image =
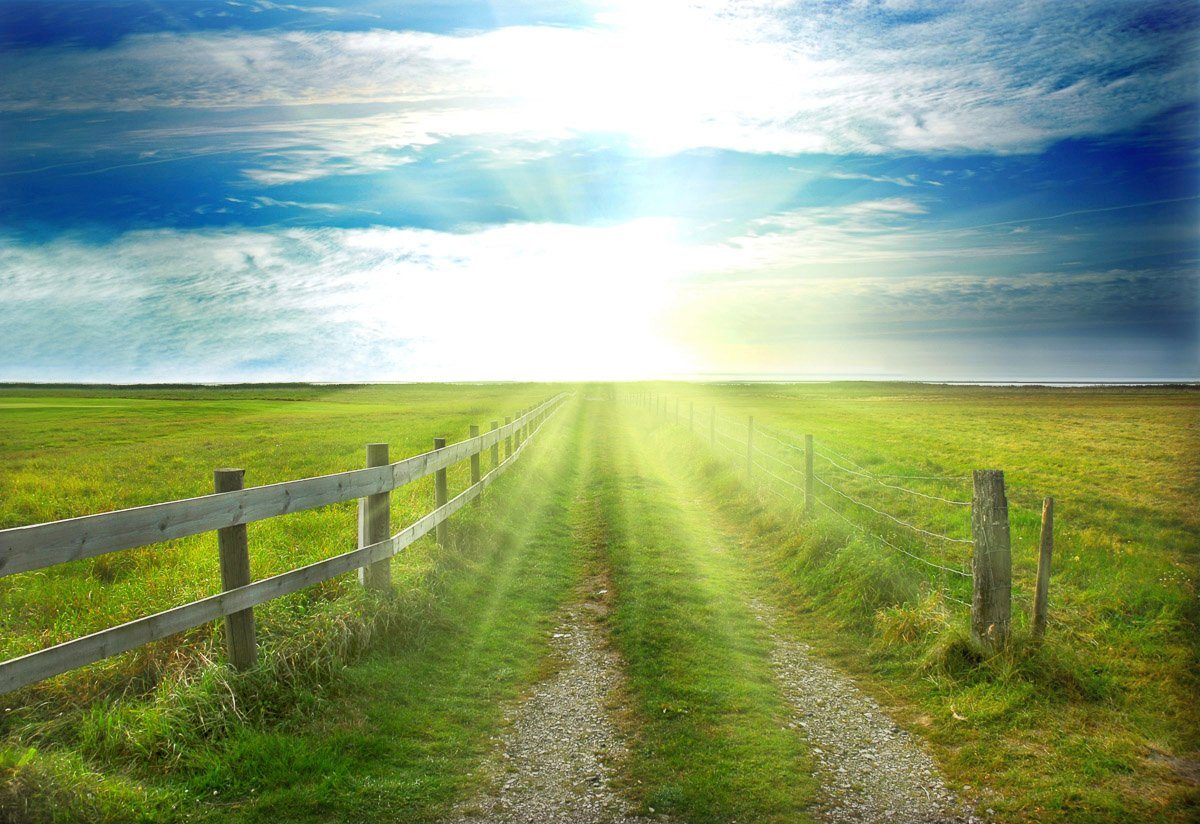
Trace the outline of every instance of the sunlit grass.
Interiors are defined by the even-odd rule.
[[[1014,817],[1125,821],[1131,816],[1187,821],[1199,800],[1188,772],[1200,746],[1196,579],[1197,490],[1200,395],[1191,390],[1069,390],[921,387],[899,385],[709,386],[665,385],[650,388],[693,400],[703,412],[693,435],[643,414],[645,424],[723,519],[745,527],[745,552],[798,619],[795,626],[853,669],[939,746],[942,762],[961,783],[989,787],[986,803]],[[959,500],[970,500],[969,470],[976,468],[1006,469],[1013,531],[1014,643],[1002,656],[982,657],[967,638],[967,608],[950,598],[969,598],[970,579],[934,570],[858,532],[821,507],[811,520],[803,515],[803,495],[761,473],[747,486],[744,454],[708,448],[708,413],[711,407],[744,426],[747,415],[801,437],[807,432],[871,473],[963,477],[963,483],[903,481],[909,487]],[[967,511],[884,488],[816,461],[817,471],[849,493],[917,525],[949,536],[969,536]],[[1050,629],[1046,643],[1032,643],[1028,626],[1042,495],[1054,495],[1057,507]],[[926,539],[818,488],[818,495],[860,526],[938,563],[966,568],[971,548]]]
[[[925,734],[950,777],[1008,820],[1188,820],[1198,801],[1185,775],[1198,749],[1196,589],[1197,395],[1187,390],[1025,390],[868,385],[663,387],[696,403],[695,434],[607,404],[608,387],[587,387],[549,442],[475,507],[456,517],[459,548],[445,553],[423,539],[392,562],[399,597],[381,603],[345,577],[257,608],[264,664],[243,677],[224,668],[219,624],[203,628],[31,688],[3,703],[0,807],[75,820],[173,819],[183,810],[214,818],[429,821],[472,790],[507,703],[545,667],[544,633],[582,575],[607,574],[614,592],[607,626],[628,667],[623,723],[634,743],[628,791],[645,805],[691,820],[795,820],[811,796],[804,742],[783,727],[760,632],[744,606],[749,597],[775,597],[794,631],[836,658],[907,725]],[[360,467],[366,441],[389,441],[394,458],[428,449],[434,435],[462,436],[556,391],[538,386],[482,386],[8,392],[0,395],[0,524],[7,526],[209,492],[214,466],[243,466],[254,484]],[[967,500],[970,469],[993,466],[1008,471],[1014,544],[1014,642],[1003,654],[983,657],[966,636],[967,579],[930,568],[855,531],[833,512],[803,515],[802,495],[760,473],[747,485],[744,454],[710,450],[707,411],[716,405],[731,437],[742,437],[747,414],[779,433],[805,434],[870,473],[950,477],[897,482],[941,498]],[[204,536],[0,580],[0,642],[7,657],[212,593],[219,581],[214,540]],[[354,509],[349,504],[250,525],[252,567],[257,578],[353,547]],[[967,536],[967,509],[889,489],[818,462],[818,474],[840,488],[921,527],[953,537]],[[1030,641],[1027,620],[1041,499],[1047,493],[1059,501],[1050,631],[1044,644]],[[932,561],[962,568],[971,548],[922,538],[822,492],[842,515]],[[394,527],[429,509],[433,492],[427,480],[393,495]],[[799,452],[763,440],[775,460],[803,465]],[[466,485],[466,465],[452,472],[452,490]]]
[[[646,806],[694,822],[757,821],[803,821],[814,792],[810,760],[802,738],[784,725],[788,712],[774,685],[767,652],[769,641],[748,605],[741,562],[682,485],[677,468],[648,448],[636,426],[606,404],[595,403],[592,413],[602,422],[595,446],[598,470],[593,491],[598,536],[616,597],[611,619],[614,641],[627,663],[636,745],[633,772]]]
[[[476,770],[501,724],[503,708],[542,668],[544,638],[578,574],[580,558],[571,551],[569,509],[581,459],[577,426],[556,419],[514,471],[500,479],[478,506],[465,509],[452,522],[452,546],[443,550],[424,538],[392,562],[396,595],[382,599],[345,584],[318,595],[283,598],[263,623],[262,660],[253,671],[237,675],[219,663],[221,651],[211,643],[143,653],[159,674],[156,681],[101,698],[40,691],[5,715],[0,810],[32,820],[174,820],[185,816],[223,820],[357,820],[426,821],[447,809],[478,781]],[[102,680],[95,675],[66,677],[75,684]],[[123,670],[102,674],[112,683]]]

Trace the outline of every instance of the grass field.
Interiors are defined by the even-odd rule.
[[[205,628],[47,682],[3,701],[0,810],[67,820],[198,818],[429,821],[478,787],[480,763],[503,724],[503,709],[546,670],[545,641],[557,611],[588,576],[605,575],[615,593],[606,629],[628,672],[622,723],[634,745],[625,772],[636,802],[693,821],[800,820],[813,792],[806,741],[780,724],[783,709],[747,599],[773,599],[795,633],[834,658],[931,745],[947,774],[1004,820],[1190,820],[1196,813],[1198,651],[1196,577],[1200,459],[1200,395],[1188,389],[1062,390],[868,384],[778,385],[583,386],[514,472],[456,520],[449,549],[425,539],[392,561],[397,597],[378,601],[344,578],[257,608],[265,662],[239,677],[222,667],[219,627]],[[394,458],[426,450],[435,434],[456,438],[558,391],[543,385],[0,390],[0,527],[206,493],[214,466],[243,466],[250,485],[355,468],[368,441],[388,441]],[[765,464],[790,479],[788,434],[816,436],[819,477],[880,509],[948,537],[968,536],[966,510],[944,502],[970,499],[969,469],[1005,468],[1012,508],[1016,622],[1011,650],[985,658],[966,641],[965,583],[855,531],[842,518],[950,569],[965,563],[970,547],[921,538],[819,487],[819,497],[838,511],[804,517],[801,494],[761,471],[747,483],[744,454],[708,446],[708,414],[717,409],[725,438],[743,438],[748,414],[779,440],[761,440]],[[0,580],[3,655],[9,657],[213,592],[219,579],[213,536],[198,537]],[[251,524],[252,569],[258,578],[351,548],[356,537],[352,504]],[[1045,644],[1030,643],[1026,621],[1042,495],[1059,502],[1051,623]],[[681,399],[680,427],[616,397],[649,390]],[[429,508],[429,482],[401,489],[393,498],[394,528]],[[843,469],[856,467],[939,499],[913,496]],[[466,483],[462,466],[452,473],[452,491]],[[692,403],[696,433],[685,431]]]
[[[1196,570],[1200,519],[1194,504],[1200,483],[1200,393],[1189,389],[1074,389],[958,387],[877,384],[700,386],[666,384],[634,387],[666,394],[665,418],[642,412],[643,426],[673,449],[681,472],[706,476],[713,511],[746,528],[745,550],[796,617],[798,630],[857,673],[936,744],[945,766],[964,784],[987,788],[987,805],[1015,818],[1125,820],[1130,816],[1186,820],[1197,814],[1196,781],[1200,735]],[[715,407],[726,432],[744,442],[748,415],[775,433],[814,434],[817,448],[844,467],[906,478],[949,477],[955,481],[886,480],[949,500],[971,500],[968,472],[976,468],[1006,469],[1013,536],[1015,644],[1007,654],[981,659],[967,642],[967,609],[945,596],[969,599],[969,580],[940,572],[858,532],[821,507],[815,520],[797,519],[803,496],[758,467],[752,495],[745,491],[745,447],[709,448],[709,417]],[[969,511],[883,487],[818,458],[815,472],[855,497],[935,533],[969,538]],[[924,538],[817,485],[818,496],[856,524],[940,565],[965,567],[971,547]],[[1027,619],[1035,575],[1041,500],[1047,494],[1057,499],[1056,544],[1048,640],[1041,646],[1030,643]],[[759,434],[759,443],[786,461],[797,454]],[[763,458],[781,478],[802,482],[802,476]],[[694,403],[696,436],[682,436]],[[680,425],[673,423],[676,398],[680,399]]]

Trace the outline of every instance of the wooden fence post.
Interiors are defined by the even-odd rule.
[[[513,449],[513,438],[511,430],[510,430],[509,434],[505,437],[504,456],[506,460],[511,456]],[[509,426],[513,419],[509,416],[505,416],[505,426]]]
[[[390,536],[390,494],[385,492],[359,499],[358,516],[359,530],[358,543],[359,549],[386,539]],[[384,592],[390,590],[390,559],[384,559],[358,569],[358,577],[361,584],[369,590]],[[384,443],[374,443],[366,445],[366,467],[386,466],[389,462],[389,446]]]
[[[748,480],[753,474],[753,446],[754,420],[753,416],[749,416],[748,420],[747,441],[747,474]]]
[[[481,468],[481,448],[473,452],[470,457],[471,477],[471,485],[479,483],[482,477]],[[481,433],[478,425],[470,425],[469,435],[473,439],[477,439]],[[477,497],[476,501],[480,500]]]
[[[1050,577],[1053,545],[1053,513],[1054,501],[1052,497],[1044,498],[1040,537],[1040,551],[1032,620],[1032,636],[1036,639],[1042,638],[1045,632],[1047,617],[1049,581]]]
[[[499,465],[499,452],[500,444],[498,438],[491,446],[491,453],[492,469]],[[495,430],[499,428],[499,421],[494,419],[491,423],[491,429]]]
[[[217,529],[220,569],[223,589],[228,590],[251,584],[248,550],[247,528],[245,523]],[[243,671],[253,667],[256,661],[255,623],[253,609],[249,608],[225,616],[225,626],[230,660],[235,669]],[[214,473],[214,491],[218,493],[243,489],[244,469],[216,469]]]
[[[806,433],[805,440],[805,508],[807,513],[811,515],[814,511],[815,503],[815,486],[814,463],[813,435]]]
[[[435,507],[439,508],[448,502],[447,468],[443,468],[435,471]],[[448,522],[444,519],[435,527],[435,535],[437,543],[441,546],[446,546],[448,534]],[[434,437],[434,450],[444,449],[446,445],[446,437]]]
[[[974,493],[972,507],[972,530],[974,542],[971,628],[972,638],[987,648],[1000,647],[1008,641],[1011,616],[1011,563],[1010,530],[1003,472],[999,470],[974,470],[973,475]]]

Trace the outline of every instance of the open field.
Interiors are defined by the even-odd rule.
[[[487,785],[480,769],[512,703],[553,666],[546,641],[560,610],[597,578],[612,592],[603,630],[626,670],[616,719],[631,743],[628,761],[618,766],[631,805],[689,821],[803,821],[816,795],[809,741],[792,726],[751,602],[773,603],[789,636],[807,641],[856,677],[902,724],[925,738],[952,783],[1003,820],[1187,820],[1196,813],[1197,713],[1196,493],[1200,490],[1200,395],[1188,389],[1054,390],[872,384],[581,386],[528,458],[455,521],[449,548],[425,538],[392,561],[397,598],[366,597],[349,576],[257,608],[265,662],[242,676],[221,667],[220,627],[205,628],[47,682],[3,701],[0,809],[72,819],[178,818],[429,821],[444,815]],[[207,493],[214,466],[244,466],[250,485],[361,466],[366,441],[389,441],[393,458],[426,450],[434,434],[458,436],[554,393],[544,385],[0,391],[0,527]],[[801,494],[766,490],[767,474],[745,480],[745,457],[708,446],[709,411],[717,408],[732,439],[749,414],[781,435],[813,433],[819,447],[875,474],[963,479],[975,467],[1008,471],[1013,530],[1015,640],[1009,652],[981,658],[967,641],[963,585],[854,532],[833,512],[804,517]],[[11,656],[212,592],[219,582],[213,536],[202,536],[0,580],[4,656]],[[354,547],[354,507],[338,505],[249,526],[255,578]],[[963,510],[884,488],[818,463],[817,474],[905,519],[953,537],[968,534]],[[1024,618],[1032,586],[1040,501],[1047,494],[1059,503],[1047,642],[1031,644]],[[619,398],[647,390],[682,400],[680,427]],[[393,495],[393,528],[428,509],[432,491],[426,481]],[[917,541],[898,544],[949,566],[963,563],[970,548]],[[970,500],[970,482],[933,480],[901,484],[947,500]],[[835,502],[839,513],[899,541],[896,531]],[[696,433],[685,431],[692,402]],[[460,466],[450,488],[466,484]]]
[[[1193,503],[1200,488],[1200,393],[1190,389],[1063,389],[864,384],[661,386],[637,387],[665,394],[668,420],[674,419],[674,399],[681,399],[679,428],[642,413],[651,431],[675,444],[694,402],[696,436],[682,439],[699,464],[677,453],[681,472],[705,475],[715,511],[746,527],[745,549],[796,616],[800,631],[865,679],[885,702],[899,708],[938,745],[945,766],[966,785],[991,787],[991,806],[1018,817],[1051,815],[1118,820],[1127,815],[1194,815],[1200,734],[1196,573],[1200,519]],[[758,491],[770,486],[785,493],[745,493],[745,451],[708,448],[709,415],[713,407],[728,420],[724,430],[744,441],[747,415],[783,433],[814,434],[818,452],[897,484],[951,500],[971,500],[970,469],[1006,469],[1013,534],[1014,647],[1010,653],[981,661],[966,644],[968,609],[945,597],[970,599],[969,580],[945,574],[858,533],[820,506],[815,521],[796,519],[802,496],[756,466]],[[877,485],[818,457],[814,469],[843,491],[937,534],[969,538],[967,511]],[[937,563],[960,568],[969,562],[971,548],[927,538],[860,508],[818,484],[817,497],[865,528]],[[1049,494],[1057,500],[1049,637],[1042,647],[1030,643],[1027,619],[1036,569],[1041,498]],[[797,456],[760,433],[758,442],[787,461]],[[803,477],[765,459],[762,465],[795,482]]]

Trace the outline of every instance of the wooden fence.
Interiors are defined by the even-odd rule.
[[[367,468],[243,489],[241,469],[216,469],[214,494],[45,523],[0,530],[0,577],[212,531],[217,532],[223,592],[0,663],[0,695],[223,617],[232,664],[243,669],[254,664],[256,649],[252,607],[357,569],[362,583],[371,589],[389,588],[388,559],[432,530],[444,542],[446,520],[478,495],[517,460],[528,441],[568,397],[564,392],[500,425],[495,421],[483,435],[474,426],[469,439],[447,446],[444,438],[435,439],[435,450],[389,463],[386,444],[367,445]],[[268,578],[251,582],[246,529],[248,523],[355,499],[359,500],[359,548]],[[389,492],[431,474],[435,476],[435,509],[393,535],[389,535]],[[447,496],[446,468],[467,459],[471,461],[472,485],[452,499]],[[490,449],[492,469],[482,476],[480,455]]]
[[[907,487],[894,476],[879,476],[842,455],[815,447],[813,434],[804,434],[802,445],[799,436],[757,423],[751,415],[743,423],[718,414],[715,407],[710,410],[707,440],[712,449],[724,449],[749,478],[768,477],[789,487],[792,494],[802,497],[806,514],[812,515],[818,505],[847,522],[856,531],[944,574],[961,576],[971,581],[971,601],[967,603],[944,593],[949,600],[962,603],[971,609],[971,635],[984,647],[1001,647],[1009,639],[1012,608],[1012,568],[1010,527],[1004,475],[1002,470],[975,470],[966,478],[937,478],[933,480],[969,480],[972,485],[971,500],[955,500]],[[910,523],[853,495],[815,472],[814,457],[823,459],[822,467],[943,505],[970,508],[970,538],[950,536]],[[835,503],[864,510],[891,526],[910,530],[918,539],[971,547],[970,568],[932,561],[866,529],[816,494],[817,484],[833,496]],[[1038,570],[1031,619],[1031,634],[1038,639],[1045,633],[1053,539],[1053,498],[1044,498]],[[668,422],[681,426],[679,398],[674,399],[672,416],[670,399],[657,392],[642,392],[627,396],[625,400]],[[802,466],[782,459],[763,448],[762,439],[772,441],[787,452],[803,460]],[[686,426],[696,435],[694,402],[690,402]],[[776,462],[769,466],[758,461],[759,457]],[[780,475],[792,472],[792,479]]]

